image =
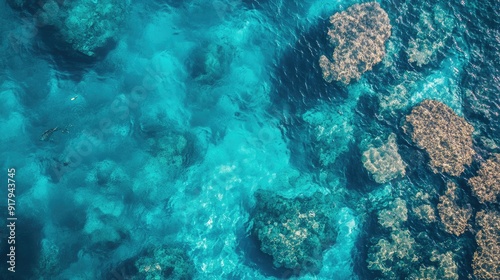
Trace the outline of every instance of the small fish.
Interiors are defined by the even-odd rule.
[[[54,127],[56,128],[49,129],[45,131],[42,135],[40,139],[42,141],[48,141],[53,133],[58,130],[58,127]]]

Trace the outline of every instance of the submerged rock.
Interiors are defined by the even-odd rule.
[[[403,129],[411,135],[412,140],[421,148],[427,152],[430,158],[430,164],[434,173],[444,172],[454,176],[460,175],[464,170],[466,165],[471,165],[472,158],[475,153],[472,147],[472,135],[474,128],[463,118],[457,115],[453,110],[443,103],[433,100],[425,100],[413,108],[410,114],[406,116],[406,124]]]
[[[491,158],[481,165],[481,167],[476,177],[470,178],[468,182],[472,189],[474,194],[482,203],[487,202],[496,202],[497,198],[500,193],[500,154],[497,154]]]
[[[377,2],[369,2],[367,3],[353,5],[342,12],[336,13],[330,17],[331,26],[328,33],[331,43],[335,48],[332,56],[333,62],[323,54],[320,58],[319,63],[323,73],[323,77],[327,82],[340,81],[345,84],[349,84],[352,79],[358,80],[364,72],[371,70],[374,65],[382,61],[385,54],[385,42],[390,36],[392,27],[388,15],[380,6]]]
[[[269,192],[260,191],[256,195],[257,200],[256,213],[254,219],[253,231],[261,243],[261,251],[273,257],[273,264],[277,267],[284,267],[289,269],[300,270],[306,269],[313,273],[320,270],[322,263],[322,251],[334,242],[337,234],[331,216],[333,212],[332,206],[321,201],[323,194],[317,193],[309,198],[305,198],[287,199]]]
[[[493,211],[482,211],[476,214],[476,222],[481,228],[476,235],[476,241],[478,245],[478,248],[474,254],[472,268],[473,266],[474,274],[478,279],[500,279],[500,230],[500,213]]]
[[[124,1],[116,0],[92,1],[59,1],[49,0],[35,1],[9,0],[9,5],[15,9],[25,10],[32,14],[38,27],[49,29],[44,34],[50,37],[48,40],[56,49],[66,51],[69,49],[89,57],[95,57],[100,50],[108,47],[116,38],[124,21],[128,4]]]
[[[414,234],[414,228],[407,225],[408,217],[408,212],[406,206],[406,202],[400,198],[396,198],[393,202],[390,203],[388,208],[379,211],[378,216],[378,224],[390,232],[384,234],[379,238],[370,238],[372,244],[368,250],[367,263],[367,268],[384,276],[376,279],[446,279],[453,280],[458,279],[458,267],[454,259],[454,255],[444,243],[438,244],[431,242],[435,246],[423,248],[422,243],[430,241],[429,236],[425,233]]]
[[[389,279],[396,279],[409,269],[412,265],[414,263],[418,262],[419,258],[415,249],[415,240],[411,235],[409,230],[405,229],[406,230],[398,230],[392,232],[389,239],[379,239],[375,245],[370,248],[370,252],[368,256],[368,268],[371,270],[379,271]]]
[[[88,56],[95,56],[97,49],[105,47],[111,40],[116,39],[122,23],[124,19],[126,10],[126,1],[116,0],[108,0],[104,1],[78,1],[63,7],[67,12],[67,17],[60,21],[65,25],[55,25],[60,31],[65,41],[71,45],[73,49],[82,53]]]
[[[394,179],[405,175],[405,170],[406,166],[398,152],[398,148],[395,140],[397,136],[393,133],[388,138],[387,142],[378,148],[372,147],[363,152],[362,159],[363,164],[367,171],[369,171],[373,179],[378,183],[385,183]]]
[[[464,233],[468,225],[468,221],[472,215],[472,211],[469,204],[468,207],[461,207],[458,205],[457,186],[452,182],[448,183],[446,193],[439,198],[438,210],[441,221],[444,225],[447,232],[455,235],[459,236]]]
[[[156,279],[167,279],[184,280],[193,279],[196,272],[193,261],[192,261],[184,250],[180,248],[161,246],[160,247],[150,250],[135,262],[135,265],[138,271],[137,276],[131,279],[151,280]]]

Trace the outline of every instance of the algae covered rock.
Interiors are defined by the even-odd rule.
[[[496,154],[496,155],[489,159],[481,165],[480,169],[478,173],[475,177],[469,179],[469,184],[472,188],[474,194],[482,203],[487,202],[496,202],[497,198],[500,193],[500,154]]]
[[[89,57],[94,57],[102,50],[108,48],[110,44],[116,40],[125,18],[128,6],[127,1],[113,0],[91,1],[62,1],[48,0],[34,1],[8,0],[9,3],[12,8],[17,9],[31,13],[38,27],[43,28],[47,28],[51,31],[45,33],[51,37],[46,40],[57,49],[65,51],[71,50]]]
[[[370,238],[372,244],[368,250],[368,255],[366,260],[368,269],[382,276],[375,279],[410,279],[414,280],[419,279],[458,279],[458,266],[454,259],[455,255],[450,251],[446,244],[435,244],[425,232],[415,233],[413,228],[407,224],[408,218],[408,211],[406,207],[406,202],[398,197],[386,207],[378,212],[378,224],[384,228],[384,233],[378,238]],[[435,246],[425,247],[423,245],[429,242]]]
[[[444,49],[446,45],[446,42],[452,35],[453,30],[455,26],[454,18],[448,15],[448,14],[440,5],[435,5],[430,13],[424,9],[420,15],[419,21],[416,25],[417,35],[415,38],[410,39],[408,48],[406,50],[408,57],[408,62],[413,63],[420,67],[425,65],[434,60],[438,53]]]
[[[337,234],[332,220],[333,210],[332,203],[322,202],[324,194],[316,193],[312,197],[288,199],[266,191],[259,191],[256,195],[257,201],[252,231],[261,242],[261,251],[273,257],[273,264],[277,267],[300,270],[306,269],[310,272],[317,272],[321,267],[323,250],[334,243]]]
[[[436,265],[429,266],[421,265],[417,273],[412,273],[409,277],[409,279],[414,280],[443,279],[444,280],[458,280],[458,266],[455,261],[452,252],[449,251],[445,253],[441,254],[434,249],[429,260]]]
[[[438,210],[441,221],[444,225],[447,232],[453,234],[457,236],[461,235],[466,229],[468,225],[468,221],[472,215],[472,211],[469,204],[467,207],[462,207],[458,205],[457,187],[454,183],[448,183],[446,193],[439,198]]]
[[[323,73],[323,77],[327,82],[340,81],[345,84],[349,84],[352,79],[358,80],[364,72],[371,70],[374,65],[382,61],[385,54],[385,42],[390,36],[392,27],[388,15],[380,6],[377,2],[369,2],[361,4],[356,4],[348,8],[344,11],[337,13],[330,17],[330,22],[332,25],[329,29],[328,33],[331,44],[335,47],[331,60],[325,55],[320,56],[319,64]]]
[[[474,274],[478,279],[500,279],[500,213],[493,211],[482,211],[476,214],[476,221],[481,229],[476,234],[476,241],[478,245],[478,248],[474,254],[472,268],[473,266]]]
[[[378,183],[385,183],[394,179],[405,175],[405,170],[406,166],[398,152],[398,148],[395,140],[397,135],[391,133],[386,143],[379,147],[371,147],[362,153],[362,161],[365,168],[371,174],[373,179]]]
[[[126,8],[126,1],[114,0],[107,0],[105,1],[78,1],[73,4],[66,7],[68,16],[63,19],[63,25],[57,26],[59,29],[65,41],[71,44],[72,48],[88,56],[95,56],[97,49],[105,47],[117,34],[124,19]]]
[[[378,220],[379,224],[385,228],[388,228],[392,230],[396,230],[401,228],[402,224],[407,221],[408,217],[408,212],[406,202],[400,198],[396,198],[395,200],[391,202],[389,208],[381,210],[378,214]]]
[[[188,280],[193,278],[196,272],[194,264],[187,254],[183,249],[175,247],[163,247],[161,246],[147,252],[135,262],[135,265],[138,270],[138,275],[135,279],[153,280],[158,279]]]
[[[397,276],[407,274],[413,264],[419,261],[419,258],[414,248],[415,244],[415,240],[411,235],[409,230],[406,229],[402,230],[397,230],[392,232],[389,239],[379,239],[377,243],[370,248],[367,262],[370,270],[380,271],[388,279],[397,279]]]
[[[413,108],[410,114],[406,116],[406,124],[404,128],[407,133],[409,133],[412,139],[418,146],[426,151],[430,158],[430,164],[434,173],[444,172],[454,176],[460,175],[464,170],[466,165],[471,165],[472,158],[475,153],[472,147],[472,135],[474,128],[463,118],[459,116],[450,108],[446,105],[436,100],[425,100]]]

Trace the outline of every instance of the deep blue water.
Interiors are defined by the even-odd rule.
[[[2,181],[0,217],[7,222],[7,169],[16,168],[16,273],[8,272],[9,231],[0,230],[0,279],[412,279],[422,267],[433,271],[435,279],[475,279],[472,266],[473,254],[477,251],[475,213],[485,209],[500,211],[498,202],[483,204],[474,196],[466,180],[476,175],[484,161],[500,151],[500,1],[380,1],[381,7],[388,13],[392,28],[384,59],[350,85],[324,82],[318,62],[320,56],[333,52],[327,37],[330,16],[360,2],[312,0],[289,2],[275,0],[165,1],[99,1],[110,5],[109,18],[98,18],[90,1],[72,1],[77,8],[65,12],[66,5],[57,1],[18,1],[26,5],[18,9],[4,1],[0,5],[0,130]],[[403,128],[406,115],[425,98],[441,101],[474,126],[473,143],[476,154],[472,162],[459,177],[431,171],[428,153],[418,148]],[[303,250],[314,253],[294,267],[277,267],[276,260],[266,251],[261,229],[255,227],[258,218],[270,216],[271,222],[292,212],[281,213],[283,204],[265,208],[255,194],[262,191],[282,198],[300,213],[309,213],[306,197],[321,196],[315,207],[329,210],[318,222],[328,228],[328,239],[309,228],[309,239],[284,251]],[[363,153],[375,143],[384,143],[393,132],[399,155],[406,165],[404,175],[384,183],[377,183],[363,165]],[[458,185],[459,203],[472,209],[469,228],[460,237],[447,233],[436,208],[450,180]],[[413,244],[407,255],[384,262],[394,274],[384,273],[370,266],[381,240],[390,241],[395,232],[408,232]],[[399,199],[405,202],[408,218],[393,230],[379,224],[379,216],[391,210]],[[415,39],[434,47],[424,63],[412,62],[409,53]],[[79,42],[96,43],[100,23],[114,33],[89,55]],[[432,254],[451,254],[455,274],[447,278],[439,271],[445,267],[432,258]],[[68,18],[94,23],[87,33],[79,33]],[[424,204],[436,217],[422,217],[418,211]],[[51,24],[44,16],[51,13],[58,15]],[[59,26],[55,19],[69,21]],[[397,253],[406,250],[395,245]],[[420,257],[412,262],[410,255]]]

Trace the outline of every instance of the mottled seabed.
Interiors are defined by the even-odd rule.
[[[390,36],[384,43],[385,55],[372,69],[348,83],[324,81],[319,56],[331,56],[334,49],[328,40],[329,17],[362,2],[352,1],[254,1],[250,0],[186,1],[34,1],[10,0],[0,3],[0,119],[1,166],[7,179],[7,168],[16,168],[16,273],[7,271],[8,232],[1,231],[0,279],[482,279],[495,279],[499,272],[500,207],[498,202],[500,154],[500,1],[379,1],[392,26]],[[7,218],[7,190],[2,186],[1,212],[2,220]],[[450,134],[460,140],[448,141]]]

